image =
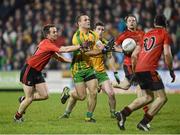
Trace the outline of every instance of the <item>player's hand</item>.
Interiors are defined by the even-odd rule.
[[[130,56],[132,55],[132,52],[125,52],[122,48],[122,52],[125,54],[123,55]]]
[[[114,72],[114,76],[118,84],[120,84],[120,80],[118,74],[118,72]]]
[[[105,47],[107,50],[112,51],[114,47],[114,43],[115,41],[113,36],[108,42]]]
[[[110,51],[109,48],[105,47],[102,49],[102,53],[105,54]]]
[[[92,41],[87,41],[83,42],[80,46],[82,47],[80,49],[84,51],[88,51],[89,50],[91,45],[92,45]]]
[[[173,83],[175,80],[176,76],[174,72],[174,70],[169,70],[170,74],[170,75],[172,79],[171,83]]]
[[[137,82],[137,79],[135,73],[133,73],[130,80],[129,79],[130,84],[133,84]]]

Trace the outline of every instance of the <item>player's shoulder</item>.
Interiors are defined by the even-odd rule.
[[[119,36],[123,36],[129,34],[130,32],[127,28],[126,30],[122,32]]]
[[[97,37],[98,37],[98,33],[95,31],[91,30],[88,32]]]
[[[44,40],[43,38],[42,42],[41,40],[38,46],[46,45],[50,43],[50,40],[45,38]]]
[[[145,34],[147,35],[151,35],[152,34],[157,35],[161,35],[168,34],[168,31],[164,28],[154,28],[152,29]]]
[[[117,39],[115,40],[120,40],[125,38],[125,37],[129,35],[129,32],[130,31],[126,30],[124,31],[118,35]]]
[[[77,29],[73,35],[73,37],[80,35],[80,30],[78,28],[78,31]]]
[[[78,31],[77,29],[73,35],[72,39],[72,43],[75,45],[78,44],[78,43],[80,39],[80,33],[79,28]]]

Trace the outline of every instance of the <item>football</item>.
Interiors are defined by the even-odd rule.
[[[136,43],[134,39],[130,38],[126,38],[122,43],[122,47],[123,51],[129,53],[133,52],[134,48],[135,50],[136,44]]]

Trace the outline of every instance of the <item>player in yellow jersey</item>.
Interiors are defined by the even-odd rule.
[[[96,105],[97,93],[98,84],[97,81],[94,70],[91,63],[90,56],[86,55],[84,52],[80,51],[75,51],[73,55],[73,61],[72,59],[71,69],[74,82],[75,86],[75,90],[70,93],[70,98],[68,101],[68,103],[64,114],[63,117],[68,117],[71,112],[72,109],[75,105],[77,100],[81,100],[81,101],[85,99],[87,94],[86,92],[86,88],[88,88],[89,92],[88,104],[88,108],[86,116],[85,121],[90,122],[95,122],[97,121],[93,118],[93,113]],[[73,44],[73,45],[84,44],[90,44],[90,50],[99,39],[98,34],[90,30],[90,18],[86,15],[84,14],[77,17],[77,24],[79,28],[75,33],[72,40]],[[62,103],[65,103],[67,99],[69,88],[65,87],[62,94],[62,98],[61,99]]]
[[[91,57],[91,61],[96,72],[96,76],[98,81],[98,83],[101,89],[108,95],[110,111],[111,113],[111,117],[113,118],[115,117],[114,113],[115,114],[116,105],[115,94],[113,90],[113,88],[111,84],[108,76],[105,70],[104,59],[104,55],[102,53],[95,56]],[[101,22],[97,22],[95,25],[95,27],[94,31],[98,33],[100,41],[103,43],[99,45],[105,45],[107,44],[107,40],[103,38],[103,34],[105,30],[105,27],[103,23]],[[115,63],[114,57],[113,57],[111,52],[110,52],[106,54],[106,55],[111,62],[112,63],[110,64]],[[104,47],[102,46],[103,47],[96,45],[93,48],[93,50],[98,50]],[[119,78],[114,77],[117,79],[117,83],[119,80]]]
[[[107,74],[105,70],[105,66],[103,60],[104,62],[102,51],[101,53],[101,49],[103,49],[105,44],[107,44],[107,40],[106,40],[102,37],[104,32],[104,24],[100,22],[97,22],[95,26],[95,33],[96,31],[99,36],[99,39],[96,44],[93,45],[93,50],[86,52],[85,54],[94,56],[90,58],[91,60],[91,62],[96,72],[96,76],[98,80],[99,85],[103,91],[105,91],[109,98],[109,104],[110,108],[111,116],[113,119],[115,116],[115,112],[116,104],[115,95],[112,87]],[[66,110],[62,117],[64,118],[68,118],[71,112],[75,105],[75,101],[73,105],[73,100],[70,99],[67,106]],[[68,89],[66,86],[64,89],[63,96],[61,96],[65,98],[65,101],[68,97]],[[114,56],[113,58],[112,53],[111,53],[107,55],[110,60],[115,63],[114,60]],[[91,100],[89,94],[88,92],[88,98],[90,100]],[[118,80],[116,81],[119,81],[119,78],[114,77]],[[95,51],[98,51],[94,54],[95,53],[91,53]],[[88,91],[88,89],[86,90]],[[62,102],[64,102],[63,100]]]

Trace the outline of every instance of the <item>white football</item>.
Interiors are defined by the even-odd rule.
[[[129,52],[128,53],[133,51],[135,49],[136,45],[136,43],[134,39],[130,38],[126,38],[122,43],[122,48],[125,52]]]

